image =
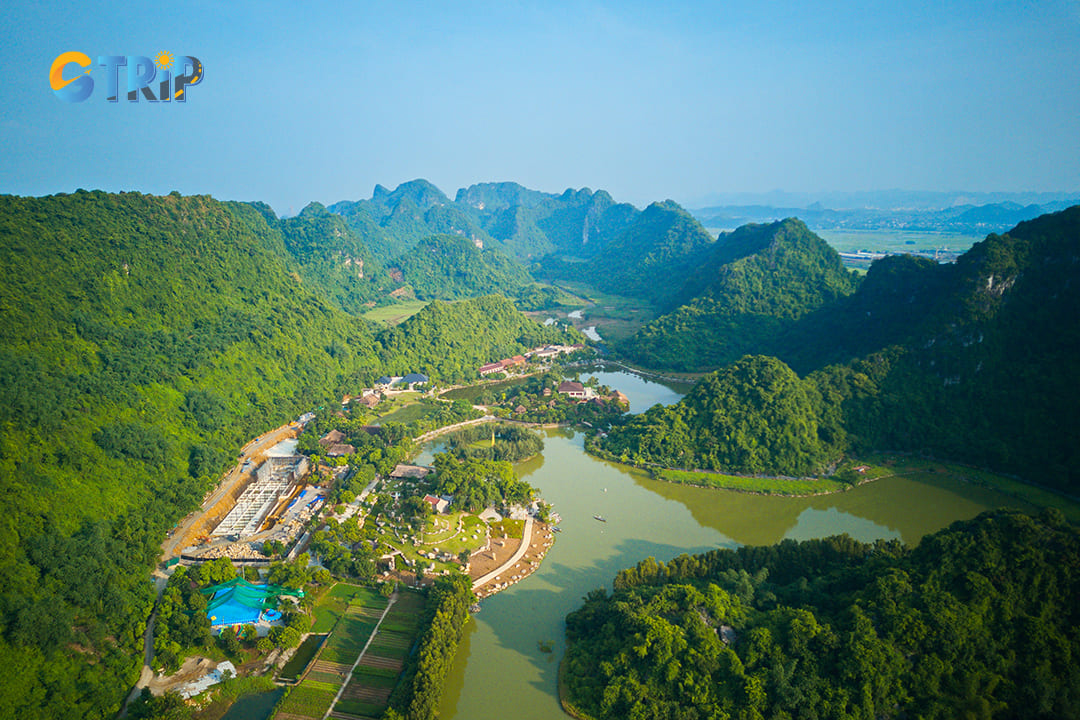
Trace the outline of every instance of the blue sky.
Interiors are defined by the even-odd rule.
[[[266,200],[281,214],[297,213],[306,203],[370,197],[373,187],[424,177],[449,194],[474,182],[509,180],[551,193],[585,185],[638,205],[669,197],[692,206],[714,193],[849,190],[1080,191],[1080,0],[1032,2],[777,1],[674,3],[669,8],[653,2],[551,2],[172,3],[135,11],[116,3],[15,2],[4,11],[0,63],[0,193],[38,195],[87,188],[211,194],[222,199]],[[199,57],[206,73],[185,104],[105,103],[102,80],[88,100],[75,104],[59,101],[48,85],[51,61],[68,49],[96,55],[155,55],[162,51]]]

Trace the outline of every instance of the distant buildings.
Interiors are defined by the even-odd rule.
[[[394,479],[424,479],[431,471],[430,467],[402,464],[398,464],[390,474],[390,477]]]
[[[586,348],[581,343],[572,345],[549,345],[536,348],[521,355],[517,355],[494,362],[483,365],[478,368],[478,373],[482,376],[503,372],[508,372],[526,365],[529,358],[547,359],[556,357],[563,354],[568,354]]]
[[[439,514],[444,513],[450,505],[450,498],[443,496],[444,497],[439,497],[428,494],[424,496],[423,500],[431,506],[434,513]]]

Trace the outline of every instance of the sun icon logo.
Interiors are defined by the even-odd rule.
[[[168,51],[163,51],[154,57],[154,61],[159,70],[166,70],[173,64],[173,56]]]

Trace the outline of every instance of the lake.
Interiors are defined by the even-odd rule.
[[[440,712],[441,719],[481,720],[513,717],[525,720],[565,718],[557,699],[557,668],[564,649],[563,618],[580,605],[584,595],[595,588],[609,588],[616,573],[651,555],[664,562],[680,554],[745,544],[771,544],[786,538],[801,540],[846,532],[861,541],[895,537],[913,545],[926,534],[994,507],[1018,505],[1015,499],[948,479],[922,483],[900,477],[886,478],[845,493],[811,498],[767,497],[663,483],[651,480],[645,473],[591,457],[583,451],[583,434],[570,430],[546,430],[544,454],[516,466],[520,476],[536,487],[562,517],[562,530],[539,570],[523,581],[484,601],[481,612],[469,623],[449,676]],[[582,373],[629,395],[632,412],[641,412],[657,402],[674,403],[682,395],[675,389],[623,372]],[[597,513],[608,520],[602,523],[592,518]]]

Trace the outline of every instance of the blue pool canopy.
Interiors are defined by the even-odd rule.
[[[254,624],[258,622],[261,614],[264,610],[273,611],[274,601],[280,595],[293,595],[303,597],[303,591],[266,584],[252,584],[239,577],[231,581],[204,589],[201,593],[213,596],[208,600],[207,613],[212,627],[232,625]]]

